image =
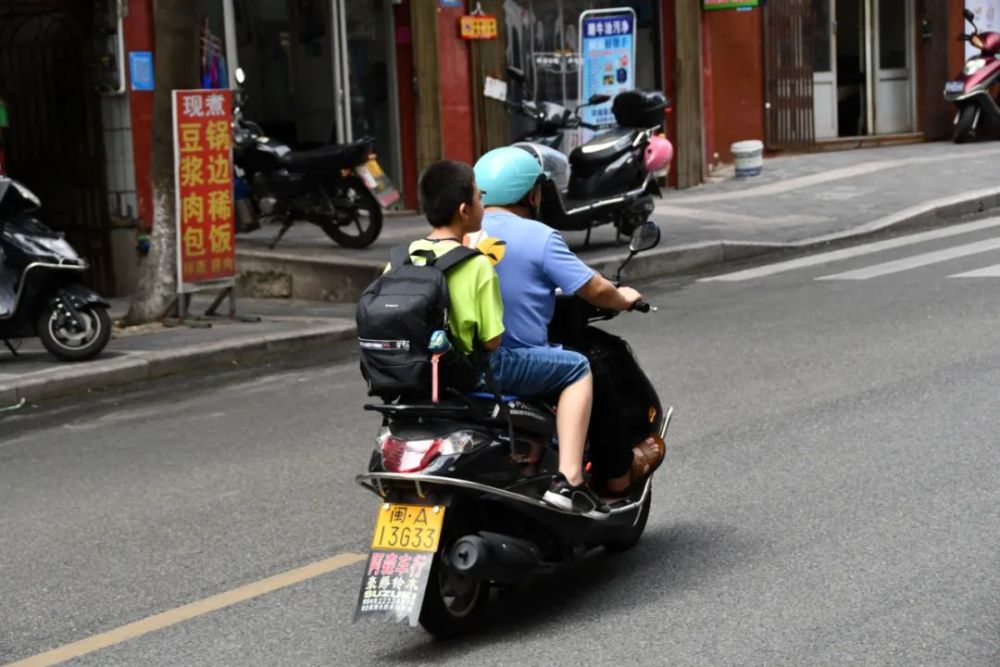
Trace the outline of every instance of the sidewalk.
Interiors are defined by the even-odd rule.
[[[933,143],[767,159],[762,176],[743,180],[722,178],[694,189],[669,192],[658,202],[654,218],[664,230],[661,247],[635,258],[626,271],[626,279],[635,280],[695,270],[784,248],[803,248],[899,225],[939,223],[964,215],[1000,207],[1000,183],[994,174],[1000,158],[1000,144],[956,145]],[[276,230],[267,229],[237,240],[240,271],[252,275],[252,283],[293,299],[240,299],[241,313],[263,316],[260,323],[242,323],[216,317],[210,329],[151,327],[116,337],[99,360],[78,364],[57,363],[34,341],[26,341],[17,358],[0,348],[0,407],[131,383],[220,364],[249,363],[264,356],[296,351],[305,346],[330,345],[353,336],[354,299],[383,268],[390,247],[426,234],[427,225],[420,217],[409,215],[387,215],[382,236],[370,247],[360,251],[339,248],[314,226],[303,223],[292,228],[274,252],[265,246]],[[608,226],[595,230],[590,247],[583,249],[583,233],[566,233],[567,241],[596,269],[613,272],[625,252]],[[192,312],[203,312],[210,298],[198,297]],[[114,317],[122,316],[128,301],[115,302]]]
[[[766,159],[763,174],[751,179],[722,178],[693,189],[667,192],[658,203],[653,218],[664,230],[661,248],[636,258],[626,275],[634,279],[694,269],[723,261],[875,231],[896,224],[923,224],[998,207],[1000,183],[995,175],[1000,159],[1000,144],[984,143],[958,146],[948,143],[918,144],[801,155]],[[350,250],[338,247],[314,226],[303,222],[292,228],[273,252],[266,247],[276,230],[270,227],[238,239],[240,269],[260,275],[281,276],[295,298],[351,301],[382,269],[390,247],[427,233],[427,223],[419,216],[387,216],[381,237],[368,249]],[[595,230],[589,248],[584,248],[584,232],[565,233],[568,243],[597,268],[613,267],[623,251],[609,225]]]
[[[59,362],[46,352],[37,339],[23,341],[16,357],[0,346],[0,421],[3,416],[2,409],[19,404],[23,400],[33,403],[57,397],[138,382],[189,371],[257,361],[270,355],[296,353],[315,346],[329,346],[354,335],[354,305],[323,302],[304,302],[281,299],[270,300],[240,299],[238,305],[240,314],[261,316],[261,322],[241,322],[222,317],[210,318],[211,327],[165,326],[156,324],[116,331],[106,351],[95,361],[76,363]],[[212,300],[208,295],[197,295],[192,301],[192,314],[203,313]],[[120,319],[128,309],[128,299],[115,299],[111,311],[113,319]]]

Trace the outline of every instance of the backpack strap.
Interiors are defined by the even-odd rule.
[[[482,253],[479,250],[462,246],[457,246],[439,257],[434,261],[433,265],[446,274],[451,269],[463,262]]]
[[[411,264],[412,262],[409,251],[409,244],[405,245],[393,247],[390,251],[390,265],[393,270],[404,265]]]

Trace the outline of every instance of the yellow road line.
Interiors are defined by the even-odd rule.
[[[363,554],[344,553],[255,582],[136,621],[102,633],[8,664],[6,667],[39,667],[58,664],[138,637],[233,605],[328,573],[364,560],[367,556]]]

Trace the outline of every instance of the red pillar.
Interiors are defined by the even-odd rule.
[[[412,46],[413,42],[410,0],[405,0],[400,4],[394,6],[397,76],[399,108],[402,175],[402,187],[405,205],[412,210],[418,208],[417,181],[418,183],[416,136],[416,102],[414,92],[414,59]]]
[[[704,148],[705,154],[703,176],[707,176],[707,172],[715,163],[715,114],[712,63],[712,45],[710,24],[707,16],[708,12],[702,12],[702,56],[703,78],[702,88],[703,106],[702,112],[704,132]]]
[[[140,228],[148,231],[152,223],[151,151],[153,104],[153,91],[131,91],[130,74],[127,61],[129,51],[154,51],[154,29],[152,0],[128,0],[128,15],[123,22],[126,57],[126,66],[127,92],[129,100],[133,145],[133,156],[138,207],[137,215],[140,220]]]
[[[471,164],[475,161],[475,146],[472,101],[472,95],[479,91],[471,91],[470,51],[468,42],[460,37],[459,28],[460,17],[467,12],[461,7],[438,7],[438,47],[439,93],[443,155],[445,159],[462,161]]]
[[[676,60],[675,41],[675,31],[674,0],[662,0],[660,7],[661,31],[661,49],[663,81],[662,83],[664,92],[671,99],[671,106],[676,106],[675,67]],[[673,143],[675,150],[678,146],[676,122],[676,117],[674,113],[669,113],[667,118],[666,129],[667,138]],[[674,188],[677,184],[677,171],[672,166],[669,172],[668,184]]]

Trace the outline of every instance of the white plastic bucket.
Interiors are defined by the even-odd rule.
[[[731,147],[731,151],[734,157],[735,165],[736,177],[750,177],[758,175],[762,172],[763,162],[763,143],[758,140],[748,140],[733,143]]]

